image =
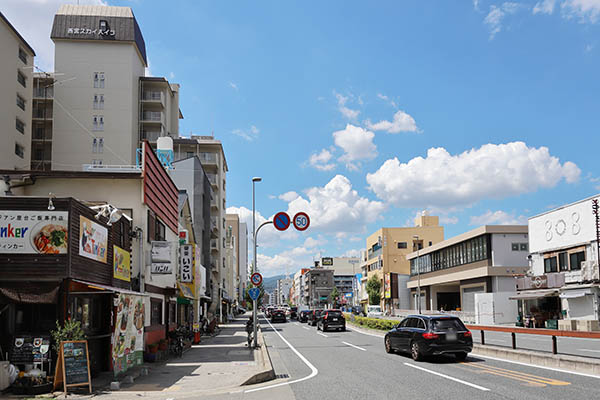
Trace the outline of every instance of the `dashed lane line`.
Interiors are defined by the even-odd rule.
[[[318,334],[324,337],[328,337],[328,336],[320,332],[315,332]]]
[[[490,391],[490,389],[474,384],[469,382],[440,373],[412,364],[408,363],[404,363],[404,365],[432,374],[438,376],[442,377],[449,380],[469,386],[482,391]]]
[[[342,341],[342,343],[351,347],[358,349],[358,350],[367,351],[366,349],[360,347],[344,341]]]

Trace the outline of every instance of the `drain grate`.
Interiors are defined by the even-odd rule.
[[[282,379],[289,378],[289,374],[277,374],[276,377],[276,379]]]

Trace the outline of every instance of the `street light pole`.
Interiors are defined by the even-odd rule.
[[[256,311],[257,301],[253,299],[253,317],[254,339],[254,343],[253,345],[255,349],[257,346],[257,309]],[[273,221],[267,221],[262,224],[256,230],[254,234],[253,240],[254,244],[254,258],[256,261],[257,245],[257,235],[262,227],[269,224],[273,224]],[[257,266],[255,260],[254,268],[257,272]]]
[[[257,250],[256,237],[255,212],[255,182],[261,182],[263,178],[257,177],[252,177],[252,192],[253,214],[253,244],[254,248],[253,257],[253,262],[252,273],[257,272]],[[257,346],[257,300],[253,300],[253,327],[254,341],[253,345],[255,349]]]
[[[417,265],[418,285],[418,291],[417,295],[418,305],[418,314],[421,314],[421,295],[420,274],[420,268],[419,247],[419,242],[418,244],[419,236],[414,234],[413,238],[415,239],[415,243],[417,247]]]

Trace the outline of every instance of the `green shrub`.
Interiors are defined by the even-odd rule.
[[[346,319],[352,322],[357,325],[372,329],[387,331],[395,327],[398,323],[398,321],[364,317],[352,315],[353,314],[346,314]]]
[[[61,341],[80,340],[85,340],[86,336],[83,330],[79,321],[69,319],[64,322],[64,326],[60,326],[59,321],[56,321],[56,325],[57,329],[50,332],[53,339],[53,347],[56,352],[59,352],[60,346]]]

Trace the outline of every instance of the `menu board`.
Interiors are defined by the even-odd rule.
[[[62,382],[65,394],[68,386],[81,386],[88,385],[91,394],[91,381],[89,363],[88,349],[86,339],[79,341],[65,341],[61,342],[61,348],[59,353],[57,365],[55,373],[54,386],[55,389]]]
[[[15,337],[10,353],[10,358],[11,363],[16,365],[21,364],[32,364],[34,356],[33,355],[33,337]]]

